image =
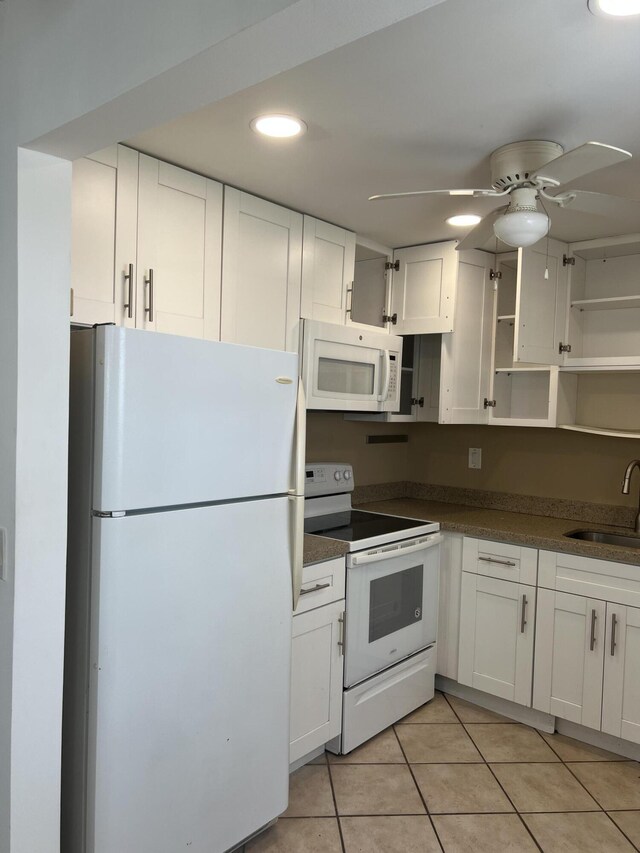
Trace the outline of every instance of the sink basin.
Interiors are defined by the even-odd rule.
[[[630,533],[628,534],[623,534],[607,531],[585,530],[575,530],[564,534],[565,537],[604,544],[617,545],[636,549],[640,549],[640,535]]]

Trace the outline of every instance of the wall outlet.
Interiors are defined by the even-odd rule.
[[[468,467],[471,469],[481,469],[481,448],[469,448],[468,455]]]

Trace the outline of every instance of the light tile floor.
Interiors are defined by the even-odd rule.
[[[347,756],[323,755],[291,776],[290,807],[276,825],[245,846],[246,853],[471,853],[623,853],[640,849],[640,764],[559,735],[546,735],[458,699],[437,693],[433,700]]]

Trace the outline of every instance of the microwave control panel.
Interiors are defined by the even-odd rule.
[[[347,463],[307,463],[305,467],[305,497],[310,497],[349,492],[354,489],[353,474],[353,467]]]
[[[395,399],[397,391],[398,373],[398,357],[396,353],[390,353],[389,358],[389,382],[387,395],[386,399]]]

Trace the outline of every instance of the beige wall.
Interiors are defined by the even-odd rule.
[[[309,461],[347,461],[353,464],[356,483],[363,485],[404,479],[427,483],[622,505],[637,505],[640,476],[636,473],[632,482],[632,494],[627,498],[620,492],[623,473],[627,462],[640,454],[640,442],[578,433],[556,429],[476,426],[452,426],[432,424],[374,424],[344,421],[341,415],[311,413],[308,418],[307,457]],[[366,435],[381,432],[409,435],[409,444],[366,445]],[[468,447],[480,447],[482,451],[482,469],[468,469]]]

